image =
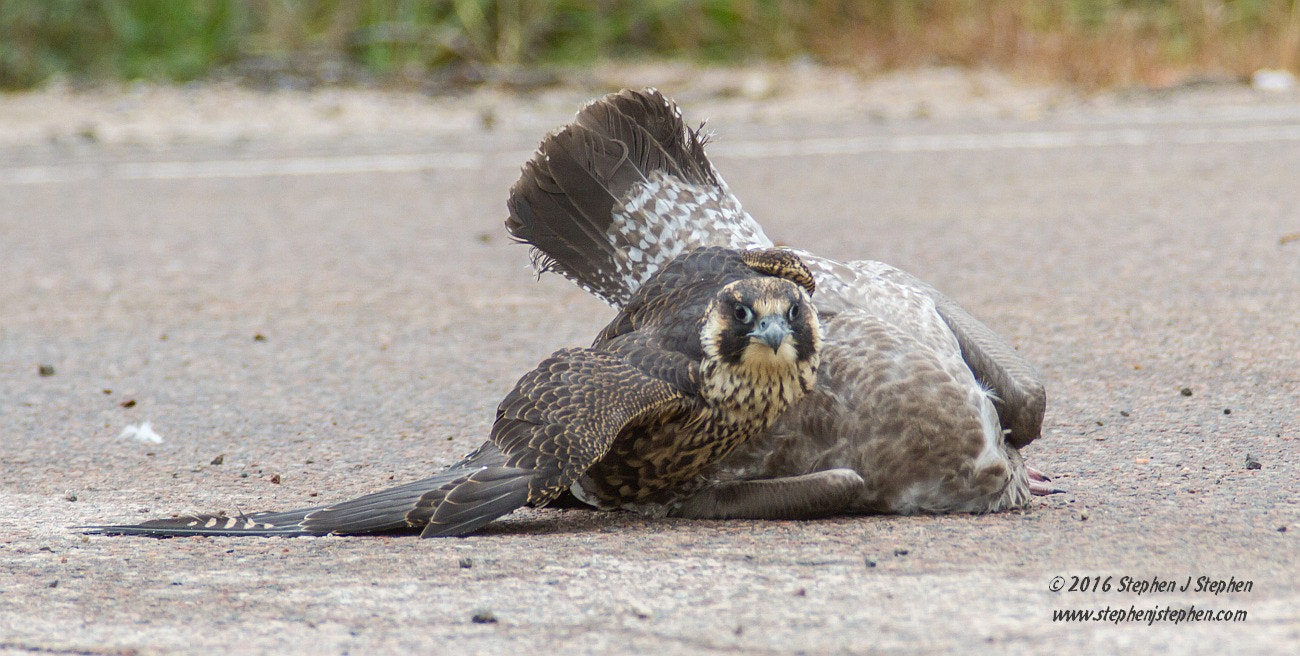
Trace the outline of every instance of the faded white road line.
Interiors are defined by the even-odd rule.
[[[1300,141],[1300,125],[1262,125],[1237,127],[1193,128],[1170,130],[1117,129],[1082,131],[1040,131],[969,134],[828,138],[720,143],[710,149],[720,155],[741,158],[759,158],[863,154],[884,152],[891,153],[1036,149],[1113,146],[1142,146],[1166,143],[1184,145],[1249,143],[1275,141]]]
[[[435,170],[477,170],[483,168],[488,158],[482,153],[448,152],[434,153],[352,156],[147,162],[26,166],[0,169],[0,184],[35,184],[68,182],[99,179],[122,180],[176,180],[371,173]]]
[[[721,142],[711,146],[711,152],[722,157],[753,159],[792,157],[856,155],[875,153],[905,153],[1067,148],[1121,146],[1230,144],[1287,141],[1300,141],[1300,124],[1184,128],[1157,130],[1132,128],[1071,131],[1038,131],[798,139],[755,141]],[[471,152],[428,153],[379,155],[84,164],[61,164],[0,168],[0,185],[63,183],[90,180],[178,180],[427,171],[432,170],[481,170],[505,156],[501,153]],[[527,154],[517,157],[521,163]]]

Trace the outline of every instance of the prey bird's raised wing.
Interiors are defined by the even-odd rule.
[[[707,245],[735,249],[771,247],[771,243],[736,200],[704,154],[705,139],[685,125],[676,107],[660,94],[623,92],[586,106],[575,121],[548,138],[510,191],[507,229],[514,238],[532,245],[535,266],[541,271],[555,270],[615,306],[623,306],[648,278],[678,255]]]

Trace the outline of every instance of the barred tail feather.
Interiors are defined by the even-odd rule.
[[[425,526],[451,492],[467,483],[471,484],[486,471],[519,471],[505,466],[505,456],[489,442],[457,464],[431,477],[336,504],[279,512],[263,512],[234,516],[199,514],[152,520],[132,525],[104,525],[81,527],[98,534],[162,537],[198,536],[254,536],[279,537],[370,534],[412,530]],[[491,504],[487,512],[495,512],[487,520],[457,534],[463,534],[525,504],[526,498],[504,511],[500,502]]]
[[[278,513],[262,512],[246,515],[230,516],[214,514],[199,514],[152,520],[132,525],[100,525],[80,527],[93,534],[162,537],[207,536],[295,536],[322,535],[327,533],[314,533],[304,530],[301,523],[306,516],[320,508],[308,508]]]
[[[555,270],[613,305],[622,305],[656,270],[681,252],[707,246],[742,248],[771,246],[760,227],[743,209],[714,169],[703,150],[708,139],[686,126],[676,105],[652,88],[642,91],[623,90],[588,104],[568,126],[545,138],[510,192],[506,228],[513,238],[532,245],[534,265],[542,272]]]

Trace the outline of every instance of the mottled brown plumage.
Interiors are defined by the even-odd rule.
[[[823,353],[824,371],[813,391],[778,420],[772,429],[753,439],[707,472],[719,482],[682,507],[683,514],[771,517],[805,516],[835,511],[904,513],[997,510],[1025,505],[1031,493],[1051,492],[1043,477],[1025,467],[1018,451],[1040,435],[1046,399],[1037,371],[995,333],[933,287],[894,267],[875,261],[840,262],[801,251],[792,251],[811,269],[817,288],[816,305],[826,331]],[[745,211],[704,154],[705,138],[685,125],[677,106],[656,90],[614,93],[585,106],[571,123],[545,139],[511,191],[506,227],[512,236],[533,246],[534,262],[543,270],[555,270],[617,307],[624,305],[656,270],[679,253],[698,247],[769,248],[773,245],[757,222]]]
[[[522,378],[499,404],[490,440],[447,470],[431,478],[331,506],[234,518],[205,515],[156,520],[137,525],[93,527],[101,533],[151,535],[323,535],[421,529],[424,537],[464,535],[523,505],[544,506],[568,491],[589,504],[659,515],[679,512],[684,500],[698,494],[703,486],[700,474],[749,438],[767,429],[783,410],[799,400],[814,385],[821,329],[810,301],[811,274],[798,258],[782,251],[747,251],[707,248],[677,257],[644,283],[590,347],[559,350]]]

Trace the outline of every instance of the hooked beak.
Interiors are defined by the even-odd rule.
[[[783,316],[774,315],[761,318],[757,323],[754,330],[747,335],[751,338],[760,340],[772,348],[774,352],[778,351],[785,339],[792,332],[789,325]]]

